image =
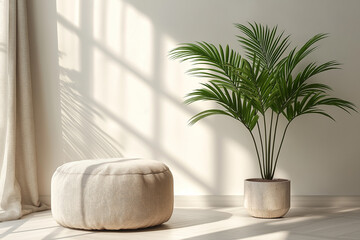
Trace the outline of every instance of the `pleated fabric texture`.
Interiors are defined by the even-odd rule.
[[[87,160],[71,162],[65,164],[57,168],[52,178],[51,191],[52,214],[54,219],[61,225],[67,227],[81,229],[97,230],[106,229],[111,230],[144,228],[157,225],[168,221],[172,214],[174,198],[173,189],[173,177],[171,172],[165,164],[158,161],[141,159],[134,159],[125,158],[121,159],[107,159]]]
[[[0,221],[17,219],[24,215],[35,211],[47,209],[47,206],[40,203],[38,192],[36,162],[35,142],[31,82],[29,51],[26,0],[0,0]]]

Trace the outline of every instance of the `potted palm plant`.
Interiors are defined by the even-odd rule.
[[[289,48],[290,42],[289,37],[278,31],[277,27],[270,27],[255,23],[246,25],[234,24],[243,33],[237,38],[245,53],[245,58],[228,46],[216,46],[206,42],[184,43],[169,52],[170,58],[193,62],[194,67],[188,72],[198,77],[206,78],[207,82],[201,83],[202,87],[193,91],[186,96],[185,103],[189,104],[200,101],[211,101],[216,103],[218,108],[208,109],[197,114],[190,119],[188,123],[193,124],[206,117],[219,114],[231,117],[243,124],[248,131],[254,144],[261,177],[245,180],[245,193],[244,204],[251,216],[265,218],[273,218],[285,216],[290,207],[290,181],[285,179],[278,179],[274,178],[280,154],[288,127],[297,117],[307,114],[319,114],[334,120],[332,116],[323,109],[324,106],[331,106],[339,108],[347,112],[356,111],[354,104],[348,101],[330,96],[331,89],[328,85],[313,81],[315,76],[323,72],[339,68],[339,64],[335,61],[330,61],[320,64],[312,62],[300,68],[299,64],[311,53],[316,49],[315,44],[327,37],[327,34],[318,34],[309,39],[301,48]],[[280,130],[279,118],[285,118],[286,126]]]

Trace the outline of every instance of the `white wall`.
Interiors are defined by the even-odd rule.
[[[290,34],[294,44],[300,44],[318,32],[328,32],[332,36],[321,43],[321,47],[309,62],[315,60],[322,61],[336,59],[344,64],[343,70],[330,72],[319,76],[317,80],[326,82],[334,88],[336,96],[349,100],[360,106],[360,81],[358,72],[360,64],[360,29],[357,25],[360,21],[360,1],[314,0],[299,1],[279,0],[210,1],[200,0],[165,1],[127,0],[86,1],[72,0],[51,1],[47,0],[30,0],[29,6],[31,55],[35,106],[40,193],[49,196],[51,176],[56,167],[68,161],[90,158],[125,156],[140,156],[164,161],[172,169],[175,179],[175,193],[179,195],[225,194],[236,195],[243,193],[243,179],[259,176],[255,154],[250,137],[243,127],[233,120],[222,117],[212,117],[190,128],[186,121],[194,114],[207,106],[200,104],[186,107],[182,102],[183,96],[198,85],[199,81],[184,74],[189,65],[169,60],[166,53],[178,43],[204,40],[214,43],[228,44],[239,49],[235,36],[237,31],[232,24],[253,21],[276,25]],[[360,195],[360,147],[360,114],[347,115],[339,110],[331,110],[337,121],[333,122],[320,116],[310,116],[299,118],[289,129],[276,176],[292,179],[292,193],[296,195]]]

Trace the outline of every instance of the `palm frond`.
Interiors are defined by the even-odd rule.
[[[232,116],[229,113],[223,110],[215,109],[210,109],[201,112],[192,117],[189,121],[189,125],[193,125],[194,124],[200,120],[206,117],[213,115],[221,115]]]
[[[355,105],[348,101],[333,97],[331,97],[326,93],[318,91],[319,92],[312,91],[305,94],[300,98],[296,98],[294,102],[293,102],[287,106],[283,113],[289,122],[301,115],[310,114],[320,114],[330,118],[330,119],[335,120],[332,116],[324,111],[321,107],[327,106],[331,106],[339,108],[349,113],[352,111],[357,111]]]
[[[267,26],[260,25],[256,23],[253,24],[249,23],[250,27],[240,24],[235,24],[235,26],[245,35],[241,36],[237,36],[239,41],[242,45],[246,52],[247,57],[252,60],[257,56],[260,60],[262,67],[270,70],[274,67],[288,47],[289,45],[289,36],[284,36],[284,32],[279,33],[278,35],[277,26],[276,26],[271,29]]]
[[[204,77],[222,84],[236,88],[238,85],[238,77],[233,73],[232,68],[242,68],[244,62],[240,54],[231,49],[228,44],[224,49],[220,44],[218,48],[211,44],[204,42],[198,42],[194,44],[192,43],[185,43],[181,44],[176,48],[170,51],[169,56],[173,59],[180,59],[180,61],[189,61],[196,65],[203,65],[206,67],[200,67],[192,68],[187,72],[193,75],[200,77]]]
[[[192,117],[189,123],[193,124],[202,119],[208,116],[216,114],[224,114],[233,118],[243,123],[248,129],[252,130],[256,124],[258,118],[256,109],[251,102],[242,96],[240,91],[229,91],[228,89],[211,82],[208,83],[202,83],[203,88],[197,89],[190,93],[185,97],[185,103],[190,104],[199,101],[213,101],[223,108],[222,112],[217,112],[213,111],[209,112],[204,111]]]
[[[292,49],[288,55],[284,59],[284,66],[285,66],[284,70],[286,71],[285,74],[289,75],[302,60],[311,53],[317,48],[317,46],[313,46],[317,43],[328,36],[328,34],[322,33],[316,35],[311,38],[298,50],[296,48]]]

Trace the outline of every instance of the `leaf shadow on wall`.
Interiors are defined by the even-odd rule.
[[[76,81],[71,79],[77,79],[79,73],[73,70],[60,67],[60,72],[61,78],[60,85],[60,89],[62,120],[62,124],[64,144],[64,152],[66,160],[69,161],[73,160],[119,157],[123,157],[121,150],[122,148],[117,141],[110,136],[97,125],[93,120],[95,118],[102,120],[104,119],[103,115],[86,101],[77,89]]]

